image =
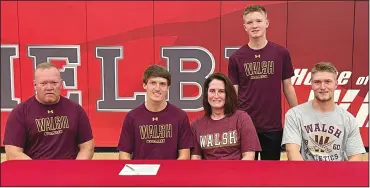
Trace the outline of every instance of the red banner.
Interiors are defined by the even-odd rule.
[[[332,186],[336,187],[349,186],[369,186],[369,171],[367,162],[326,162],[262,161],[178,161],[174,160],[168,161],[125,161],[113,160],[109,161],[101,160],[73,161],[57,161],[37,160],[35,161],[7,161],[1,164],[1,186],[116,186],[151,186],[182,187],[205,186],[213,187],[226,186]],[[144,173],[143,168],[139,169],[142,164],[160,165],[156,170],[145,170],[147,175],[132,175],[136,173],[122,173],[123,169],[127,168],[133,172]],[[129,164],[129,168],[124,166]]]
[[[81,104],[87,112],[91,121],[97,147],[116,147],[123,120],[127,112],[144,101],[141,79],[144,69],[151,64],[159,64],[167,66],[173,75],[174,83],[170,91],[170,101],[187,111],[191,121],[196,117],[203,114],[199,92],[205,77],[213,72],[227,73],[228,58],[231,51],[248,42],[248,37],[242,26],[242,11],[253,2],[235,1],[137,1],[108,2],[102,1],[77,1],[73,2],[55,1],[51,2],[23,1],[1,1],[1,46],[2,50],[1,145],[6,121],[10,111],[20,102],[24,101],[34,94],[33,85],[33,70],[37,64],[47,60],[55,63],[61,68],[65,87],[63,94]],[[339,70],[339,86],[335,93],[335,102],[353,114],[357,118],[364,144],[368,147],[368,102],[369,38],[368,1],[314,2],[267,1],[258,3],[266,6],[270,23],[267,36],[269,40],[287,47],[291,55],[296,75],[292,80],[300,104],[312,99],[309,72],[313,64],[323,61],[333,63]],[[282,97],[284,113],[288,110],[287,101]]]

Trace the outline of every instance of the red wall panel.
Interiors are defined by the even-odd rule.
[[[155,2],[154,7],[154,33],[155,39],[154,43],[155,63],[160,65],[167,66],[167,61],[169,61],[169,65],[170,69],[180,63],[179,58],[175,61],[168,60],[164,56],[166,56],[161,48],[163,47],[178,48],[177,50],[184,50],[194,49],[203,54],[206,61],[200,60],[202,64],[198,65],[195,60],[190,58],[190,54],[182,63],[184,71],[193,71],[198,68],[205,70],[209,67],[211,67],[210,63],[213,62],[213,71],[218,73],[220,64],[220,55],[221,51],[220,40],[220,2],[216,1],[208,2],[195,2],[174,1],[172,2]],[[198,106],[202,104],[201,96],[199,96],[199,101],[188,100],[186,104],[193,103],[184,108],[188,113],[191,122],[198,116],[203,115],[203,111],[195,110]],[[200,92],[197,86],[190,84],[186,84],[183,88],[182,97],[191,97],[196,98]],[[179,98],[181,86],[175,81],[171,87],[169,100],[174,101],[171,97],[175,98]],[[180,77],[189,78],[188,82],[197,81],[203,84],[205,77],[210,74],[208,73],[202,77],[193,76],[197,73],[189,73]],[[171,69],[177,71],[178,67]],[[192,54],[193,52],[188,52]]]
[[[17,44],[19,43],[18,32],[18,12],[17,1],[1,1],[1,28],[1,44]]]
[[[351,111],[358,121],[360,127],[365,127],[361,129],[361,133],[364,139],[365,145],[368,145],[369,139],[367,139],[369,132],[368,123],[369,119],[368,104],[368,98],[369,84],[368,80],[369,72],[369,16],[368,18],[369,10],[369,1],[356,1],[355,4],[354,35],[353,58],[352,77],[351,81],[352,85],[351,89],[359,90],[358,94],[355,97],[351,105]],[[359,78],[362,77],[363,79]]]
[[[23,101],[30,97],[34,94],[33,79],[33,70],[35,67],[34,60],[39,57],[32,58],[32,52],[28,47],[37,47],[42,45],[42,48],[71,48],[73,53],[74,58],[67,61],[65,57],[47,59],[51,62],[55,62],[62,70],[68,66],[77,68],[75,71],[77,83],[76,84],[69,82],[64,84],[67,87],[73,87],[76,89],[67,89],[63,90],[62,94],[67,97],[67,91],[81,92],[82,105],[87,112],[88,100],[87,63],[87,53],[85,44],[86,38],[86,13],[85,2],[36,2],[18,1],[19,17],[19,28],[20,50],[20,59],[22,63],[22,97]],[[60,56],[59,52],[53,52],[51,56]],[[68,75],[73,74],[72,70],[68,68]],[[64,78],[65,82],[68,79]]]
[[[353,9],[354,3],[352,2],[288,2],[288,47],[295,62],[294,64],[296,68],[305,69],[309,71],[315,63],[322,61],[331,62],[336,65],[339,72],[351,70],[352,62],[353,26],[353,17],[347,15],[354,15]],[[298,98],[300,103],[307,101],[311,89],[309,85],[305,85],[296,80],[295,83]],[[341,86],[337,89],[350,87],[350,82],[348,85]],[[337,14],[338,9],[343,13]],[[315,10],[315,14],[311,13],[314,8]],[[341,32],[336,32],[341,29]]]
[[[352,69],[352,55],[353,33],[353,27],[354,3],[345,1],[341,2],[294,2],[288,1],[288,31],[287,46],[294,61],[294,67],[302,69],[304,68],[310,70],[315,63],[322,62],[330,62],[334,64],[340,72],[347,71]],[[300,103],[306,102],[309,96],[310,86],[308,85],[300,85],[294,81],[298,99]],[[338,89],[347,89],[352,87],[350,82],[345,85],[341,85]],[[311,12],[315,9],[315,13]]]
[[[92,1],[87,3],[87,31],[89,76],[89,110],[90,119],[92,123],[95,140],[97,146],[108,146],[113,147],[117,146],[122,125],[123,120],[127,112],[130,108],[124,100],[128,100],[133,98],[135,92],[143,92],[142,79],[143,72],[148,65],[154,64],[153,43],[153,2],[131,2],[127,1],[121,2],[96,2]],[[96,47],[103,47],[122,48],[122,56],[116,60],[116,70],[108,68],[115,62],[104,59],[104,67],[106,71],[105,75],[102,74],[103,67],[101,58],[97,58]],[[103,100],[103,76],[106,80],[111,78],[115,73],[117,86],[112,85],[115,81],[112,80],[104,86],[107,91],[112,93],[115,87],[117,91],[116,102],[105,102],[98,108],[98,100]],[[104,100],[114,99],[108,95]]]
[[[18,9],[16,1],[1,1],[1,42],[1,46],[6,46],[12,49],[16,48],[15,49],[15,55],[11,62],[8,58],[7,61],[13,64],[5,66],[10,69],[5,70],[2,65],[1,73],[3,77],[4,72],[9,72],[13,69],[10,75],[11,79],[2,77],[1,79],[2,89],[9,91],[14,94],[14,98],[13,100],[19,103],[21,100],[21,74],[20,70],[21,66],[19,59],[19,39],[18,30],[19,32],[18,23]],[[4,135],[5,124],[7,120],[9,113],[12,109],[10,108],[5,109],[1,108],[1,139]],[[3,82],[7,82],[6,85],[9,85],[9,80],[13,81],[10,83],[12,88],[3,88],[4,85]],[[1,59],[6,58],[2,56]],[[2,61],[1,64],[6,63]],[[3,95],[2,93],[2,97],[6,97]]]

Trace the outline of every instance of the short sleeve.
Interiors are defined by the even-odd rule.
[[[283,57],[283,69],[282,74],[283,72],[282,79],[283,80],[290,78],[294,76],[294,71],[292,63],[291,58],[289,51],[286,50]]]
[[[78,144],[81,144],[86,142],[92,139],[93,139],[93,137],[91,125],[88,117],[86,112],[85,111],[82,107],[79,107],[79,114],[78,131]]]
[[[229,59],[228,68],[228,76],[232,82],[234,86],[235,85],[239,85],[239,84],[238,67],[237,62],[236,62],[234,57],[232,55]]]
[[[118,150],[121,151],[129,153],[132,153],[133,151],[134,146],[135,142],[134,132],[132,122],[130,115],[130,113],[128,113],[125,118],[122,125],[120,137],[118,145]]]
[[[238,127],[238,131],[240,135],[241,143],[241,151],[242,153],[246,152],[255,151],[261,151],[261,148],[260,143],[258,138],[257,133],[254,126],[252,121],[249,115],[245,112],[243,113],[241,113],[238,118],[239,118],[237,126]]]
[[[191,151],[191,155],[197,155],[202,156],[202,152],[199,141],[198,142],[197,135],[197,130],[196,132],[197,122],[198,122],[197,119],[193,121],[191,125],[191,129],[193,134],[193,138],[194,146],[192,150]]]
[[[193,136],[190,125],[189,120],[187,115],[185,114],[182,122],[179,127],[179,135],[178,146],[179,150],[182,149],[191,149],[193,146]]]
[[[346,151],[347,156],[350,156],[358,154],[366,153],[362,139],[359,129],[359,128],[358,124],[356,120],[353,116],[351,117],[350,118],[350,130],[348,135],[348,139],[346,143]]]
[[[282,142],[281,144],[282,146],[286,144],[296,144],[300,146],[301,146],[302,140],[302,136],[300,127],[300,123],[297,118],[295,113],[292,109],[288,110],[288,111],[285,116],[285,120],[283,134]]]
[[[26,144],[28,135],[27,130],[24,123],[24,117],[23,110],[22,106],[17,106],[17,107],[13,109],[10,113],[6,122],[3,144],[5,145],[9,145],[16,146],[22,148],[24,148]]]

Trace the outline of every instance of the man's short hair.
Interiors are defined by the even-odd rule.
[[[171,75],[169,71],[163,67],[158,65],[151,65],[144,71],[143,80],[142,80],[144,84],[147,84],[148,79],[151,77],[158,77],[165,78],[167,81],[168,86],[172,85],[171,84]]]
[[[322,62],[315,64],[312,69],[310,74],[314,74],[318,72],[327,72],[334,73],[336,76],[338,73],[338,72],[336,68],[332,63],[328,62]]]
[[[263,6],[259,5],[250,5],[252,6],[247,6],[249,7],[245,8],[243,15],[244,16],[250,13],[255,12],[263,12],[267,17],[267,12],[265,8]]]
[[[59,71],[58,67],[55,65],[51,63],[46,62],[42,62],[44,63],[41,63],[37,65],[35,70],[34,72],[36,75],[36,71],[38,70],[41,70],[55,68]],[[35,78],[35,74],[34,76]]]
[[[55,68],[59,70],[56,65],[52,64],[53,63],[44,62],[39,64],[38,64],[36,68],[36,70],[41,69],[46,69]]]

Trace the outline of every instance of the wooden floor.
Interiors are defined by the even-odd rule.
[[[93,159],[96,160],[118,160],[118,153],[95,153]],[[281,157],[281,159],[282,161],[287,160],[287,157],[285,152],[282,152]],[[367,154],[363,154],[363,159],[364,161],[368,161],[369,159],[369,153],[365,153]],[[6,157],[4,153],[1,153],[1,162],[4,162],[6,159]]]

